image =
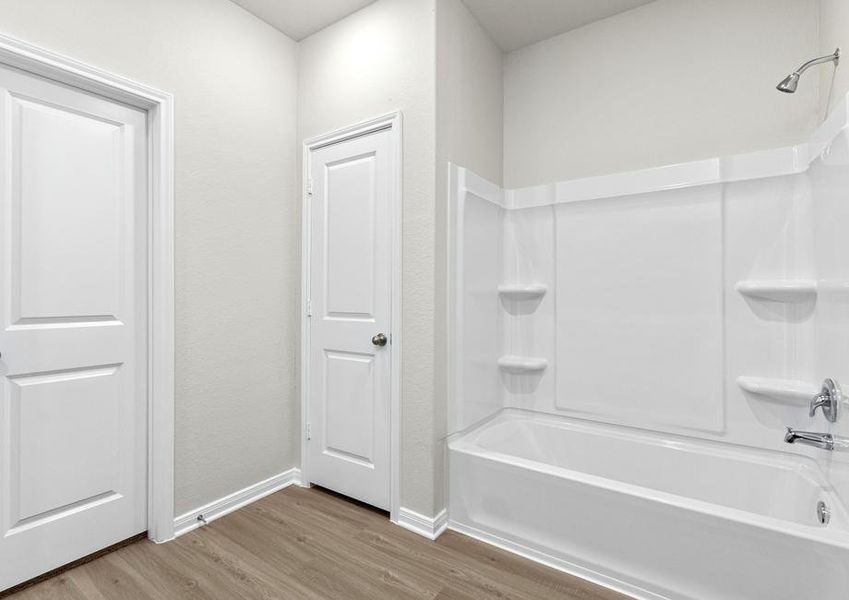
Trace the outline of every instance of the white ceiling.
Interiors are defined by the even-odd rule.
[[[462,0],[503,51],[511,51],[525,46],[648,3],[653,0]],[[237,4],[298,41],[351,14],[370,4],[376,0],[232,0]]]
[[[648,3],[654,0],[462,0],[501,49],[508,52],[545,39]]]
[[[297,41],[301,40],[310,35],[374,2],[376,0],[232,0],[236,3]]]

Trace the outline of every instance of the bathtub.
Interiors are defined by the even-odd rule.
[[[846,600],[849,596],[849,518],[814,461],[794,455],[649,433],[638,430],[508,409],[481,425],[448,441],[450,528],[638,598],[655,599],[730,600]],[[816,507],[821,500],[832,512],[828,524],[820,524]]]

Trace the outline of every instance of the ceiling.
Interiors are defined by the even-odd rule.
[[[299,41],[310,35],[374,2],[376,0],[232,0],[237,4],[273,26],[295,40]]]
[[[508,52],[648,3],[653,0],[462,0],[501,49]],[[374,2],[376,0],[232,0],[236,3],[297,41],[302,39]]]
[[[648,3],[653,0],[462,0],[501,49],[508,52]]]

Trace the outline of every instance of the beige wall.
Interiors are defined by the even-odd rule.
[[[802,61],[818,52],[818,0],[657,0],[652,3],[508,54],[505,59],[504,180],[509,188],[590,175],[609,173],[793,144],[804,139],[817,123],[817,86],[801,84],[796,95],[779,94],[774,88],[778,81]],[[824,0],[836,6],[844,0]]]
[[[435,439],[437,428],[434,409],[435,288],[435,29],[433,0],[380,0],[372,5],[302,41],[300,48],[298,141],[398,109],[403,112],[403,231],[401,413],[401,506],[432,516],[440,501],[436,499],[435,480],[441,477],[437,459]]]
[[[823,117],[840,102],[845,102],[847,93],[849,93],[849,2],[845,0],[820,0],[820,38],[819,55],[824,55],[832,53],[836,47],[840,47],[843,55],[842,61],[836,70],[831,65],[817,66],[820,85],[820,100],[818,104],[821,117]]]
[[[296,46],[290,39],[226,0],[0,0],[0,31],[91,64],[173,93],[176,101],[176,507],[179,514],[297,465],[298,431],[295,361],[298,325],[299,213],[296,204],[295,126],[296,122]]]
[[[437,0],[437,149],[441,171],[444,162],[449,160],[469,169],[492,182],[501,183],[503,168],[503,119],[502,52],[460,0]]]

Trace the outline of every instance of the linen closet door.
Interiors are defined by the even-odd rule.
[[[147,530],[147,164],[146,113],[15,69],[0,67],[0,263],[2,267],[0,349],[0,590],[9,587]]]
[[[389,214],[393,180],[389,162],[390,132],[385,130],[316,149],[311,153],[310,246],[310,368],[308,480],[382,509],[390,509],[390,389],[391,231]]]

